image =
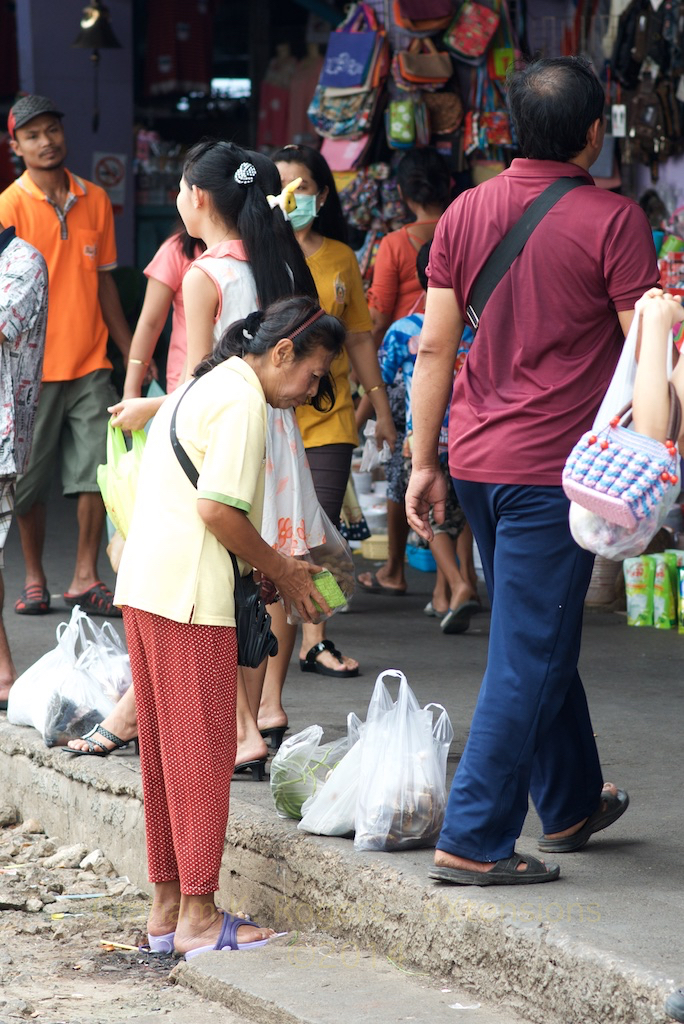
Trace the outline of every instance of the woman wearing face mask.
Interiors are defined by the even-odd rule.
[[[332,174],[324,158],[308,146],[288,146],[271,155],[280,173],[282,187],[300,177],[301,181],[295,192],[298,208],[288,215],[316,286],[321,307],[342,321],[347,330],[344,350],[333,362],[331,370],[336,396],[335,406],[330,412],[318,413],[311,405],[297,409],[297,416],[319,501],[332,522],[337,524],[350,471],[352,452],[358,442],[349,376],[350,367],[370,398],[377,418],[376,439],[380,447],[385,439],[393,447],[396,435],[371,333],[372,325],[355,254],[346,243],[346,228]],[[279,655],[269,660],[259,713],[259,727],[277,741],[287,720],[281,701],[281,692],[297,631],[289,625],[276,607],[275,626],[279,639]],[[358,675],[358,661],[341,654],[327,637],[323,624],[303,624],[299,658],[302,671],[343,678]]]

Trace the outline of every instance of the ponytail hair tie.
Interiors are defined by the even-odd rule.
[[[257,174],[257,171],[254,165],[248,162],[242,162],[235,172],[234,177],[235,182],[241,185],[247,186],[251,186]]]

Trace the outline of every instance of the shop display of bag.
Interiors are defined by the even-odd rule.
[[[321,137],[334,138],[359,139],[369,132],[374,122],[381,100],[381,89],[362,90],[348,95],[333,95],[321,86],[317,86],[307,113],[317,132]]]
[[[438,50],[430,38],[413,40],[408,50],[397,52],[392,64],[393,75],[397,84],[402,88],[437,88],[447,83],[453,75],[453,67],[449,53]]]
[[[422,147],[428,144],[430,136],[427,108],[422,100],[407,99],[407,100],[391,100],[385,113],[385,122],[387,142],[391,149],[409,149],[415,147]]]
[[[485,64],[474,71],[471,98],[471,109],[465,114],[462,138],[463,152],[467,155],[478,153],[482,156],[497,160],[501,159],[500,147],[512,147],[514,143],[511,118],[507,108],[501,84],[490,79]]]
[[[499,25],[500,17],[497,11],[474,0],[465,0],[443,36],[443,43],[457,59],[467,63],[478,64],[482,62]]]
[[[427,110],[430,132],[435,135],[450,134],[456,131],[462,123],[464,114],[462,98],[455,92],[446,90],[435,92],[425,92],[422,98]]]
[[[366,134],[353,139],[346,135],[338,139],[324,138],[322,143],[320,152],[333,172],[352,171],[358,168],[363,161],[365,157],[371,142],[371,136]]]
[[[446,28],[452,20],[454,5],[451,0],[394,0],[393,7],[393,17],[396,24],[407,31],[413,33],[429,35]]]
[[[319,135],[330,138],[344,137],[357,139],[370,132],[380,107],[383,94],[382,86],[389,70],[389,52],[385,30],[379,26],[374,10],[364,2],[352,6],[347,17],[331,35],[328,52],[332,54],[329,65],[327,58],[307,114]],[[356,53],[357,44],[350,37],[373,37],[373,47],[361,71],[362,57],[370,43],[370,38],[364,38],[362,55]],[[359,83],[352,85],[341,85],[347,80]],[[344,53],[348,59],[342,60]]]
[[[512,63],[521,56],[517,34],[512,22],[507,0],[498,0],[500,15],[499,24],[487,51],[487,71],[491,80],[504,81]]]

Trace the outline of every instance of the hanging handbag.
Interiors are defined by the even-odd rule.
[[[256,669],[266,657],[276,655],[278,651],[278,640],[271,630],[271,617],[266,608],[266,603],[261,595],[260,587],[254,581],[252,573],[245,577],[241,576],[235,555],[228,550],[233,567],[235,586],[234,592],[238,665]],[[197,377],[188,387],[175,407],[170,424],[170,437],[173,448],[180,464],[192,485],[196,488],[199,477],[199,473],[178,439],[176,429],[176,418],[179,405],[189,389],[197,382]]]
[[[677,443],[681,426],[681,406],[674,386],[669,383],[670,411],[666,443],[662,443],[627,428],[631,418],[631,406],[624,407],[603,430],[586,432],[575,445],[566,462],[562,477],[564,491],[571,500],[604,520],[631,529],[635,529],[641,520],[657,518],[658,510],[670,495],[674,486],[679,483]]]
[[[457,59],[470,64],[479,64],[484,60],[486,52],[497,30],[500,18],[497,11],[474,0],[465,0],[443,37],[443,43]]]
[[[453,17],[453,5],[451,0],[419,0],[415,2],[411,0],[394,0],[392,12],[394,21],[397,26],[411,33],[430,35],[448,27]]]
[[[449,54],[444,51],[438,51],[431,39],[414,39],[407,51],[399,51],[397,58],[398,71],[402,79],[413,86],[427,87],[445,85],[453,75],[453,66]]]

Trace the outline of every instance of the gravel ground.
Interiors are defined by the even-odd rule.
[[[19,821],[16,808],[0,806],[0,1024],[14,1024],[18,1020],[35,1020],[43,1024],[110,1024],[122,1021],[179,1021],[190,1024],[221,1018],[222,1024],[235,1020],[223,1007],[205,1000],[175,984],[170,976],[176,961],[171,957],[145,952],[145,924],[150,897],[117,873],[102,851],[90,851],[84,846],[64,847],[58,838],[46,836],[38,820]]]

